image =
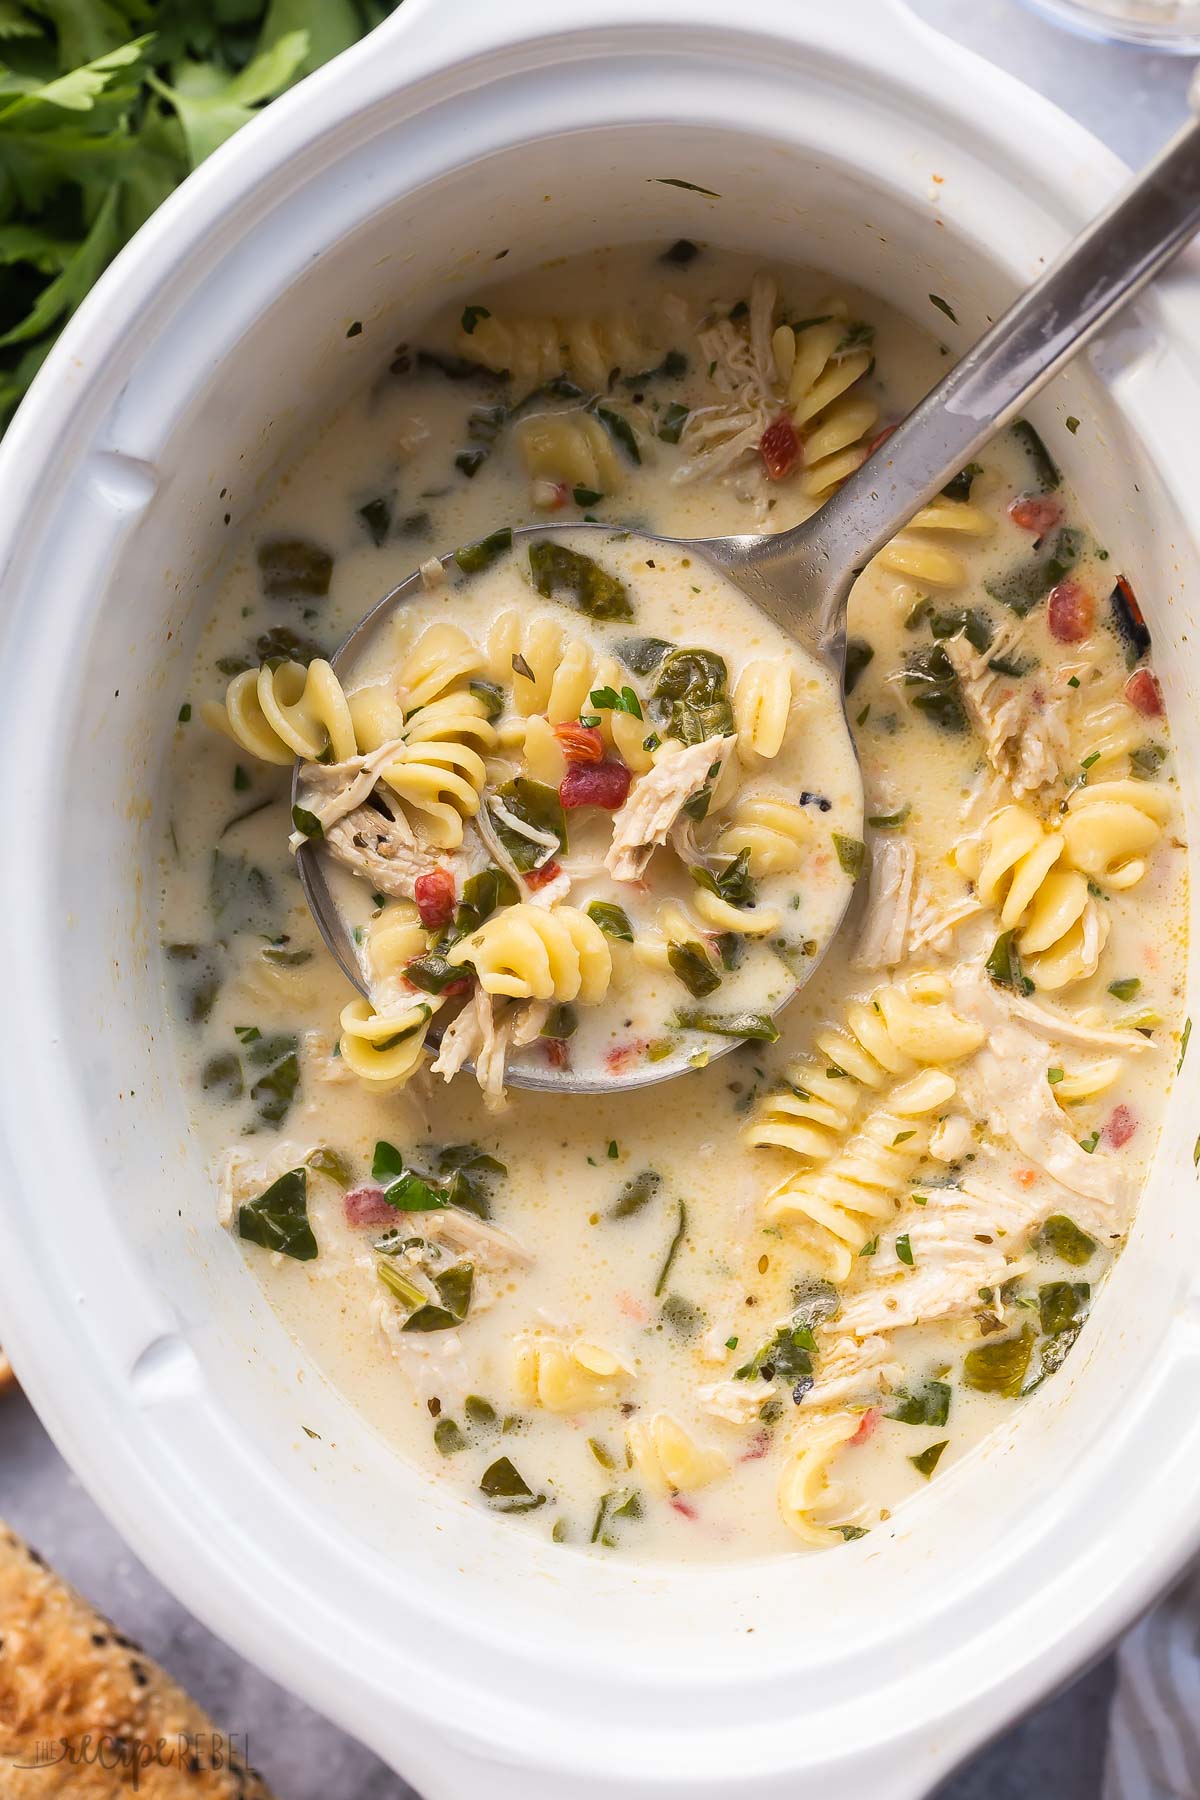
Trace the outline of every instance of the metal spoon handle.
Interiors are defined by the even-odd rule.
[[[824,613],[814,624],[823,643],[839,636],[851,577],[1005,425],[1119,309],[1179,253],[1200,226],[1200,122],[1192,121],[976,344],[809,523],[756,545],[753,559],[761,576],[777,591],[802,592],[784,566],[820,576]]]

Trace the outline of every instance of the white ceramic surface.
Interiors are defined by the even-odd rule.
[[[11,1002],[0,1054],[0,1313],[20,1374],[62,1449],[147,1562],[215,1630],[379,1750],[432,1800],[634,1794],[904,1800],[1085,1660],[1158,1590],[1200,1537],[1200,1427],[1191,1402],[1200,1361],[1193,1106],[1179,1088],[1137,1232],[1065,1373],[1023,1410],[1008,1437],[948,1474],[884,1530],[834,1555],[728,1568],[646,1571],[537,1544],[426,1485],[370,1436],[286,1339],[215,1219],[211,1189],[189,1148],[165,1034],[155,919],[164,751],[223,542],[253,509],[256,485],[331,398],[370,372],[434,298],[476,286],[502,248],[507,272],[550,254],[624,237],[704,236],[828,267],[928,320],[930,291],[953,299],[961,347],[1119,182],[1116,160],[1044,102],[925,31],[892,0],[746,0],[733,24],[724,0],[579,0],[566,27],[558,0],[409,0],[385,30],[281,102],[208,163],[115,264],[64,336],[0,451],[0,661],[15,761],[3,849],[0,924]],[[1197,484],[1197,280],[1183,270],[1055,389],[1034,415],[1121,565],[1137,574],[1186,766],[1197,767],[1196,653],[1188,647]],[[654,181],[679,176],[721,192],[717,202]]]

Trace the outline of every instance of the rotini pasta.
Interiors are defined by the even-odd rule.
[[[515,441],[527,471],[535,483],[564,484],[608,494],[622,486],[623,469],[607,430],[594,415],[584,410],[535,414],[518,422],[514,430]],[[557,505],[557,497],[547,503]]]
[[[1089,892],[1087,875],[1071,865],[1065,833],[1045,827],[1030,807],[1013,805],[995,812],[977,839],[969,840],[954,853],[959,870],[973,879],[979,901],[997,910],[1002,930],[1015,930],[1018,950],[1029,975],[1039,987],[1053,991],[1094,973],[1108,935],[1108,921]],[[1094,847],[1102,855],[1100,836]]]
[[[432,1016],[441,1003],[435,999],[414,1000],[386,1013],[377,1013],[367,1000],[357,999],[348,1003],[340,1015],[341,1032],[339,1050],[342,1061],[355,1076],[378,1091],[401,1086],[415,1073],[421,1063],[425,1040]]]
[[[498,683],[511,683],[513,708],[520,717],[542,715],[553,725],[596,713],[606,741],[636,774],[651,768],[653,759],[644,742],[650,730],[643,719],[628,712],[592,703],[591,694],[608,688],[618,692],[629,683],[629,674],[614,657],[598,656],[582,638],[567,639],[560,624],[547,613],[526,619],[514,609],[499,613],[488,634],[484,662],[489,678]]]
[[[504,908],[449,951],[449,961],[456,965],[472,964],[485,993],[516,998],[595,1005],[604,999],[611,981],[612,961],[606,936],[587,914],[564,904],[549,910],[524,901]]]
[[[787,663],[772,659],[756,659],[746,663],[734,687],[733,702],[738,757],[745,765],[754,766],[775,758],[782,747],[788,724],[792,700],[792,671]]]
[[[649,367],[658,353],[643,335],[631,310],[621,310],[602,315],[577,315],[559,319],[551,316],[502,318],[492,315],[477,320],[471,333],[461,332],[458,344],[460,354],[498,373],[508,371],[518,395],[565,374],[591,392],[604,391],[614,370],[636,373]]]
[[[947,1072],[928,1067],[896,1088],[827,1161],[787,1178],[767,1199],[763,1214],[769,1223],[801,1227],[800,1243],[836,1282],[845,1281],[862,1247],[894,1213],[897,1199],[928,1150],[937,1116],[954,1096],[957,1084]]]
[[[862,1424],[861,1413],[842,1411],[804,1420],[802,1441],[790,1454],[781,1474],[778,1492],[780,1512],[785,1524],[800,1539],[813,1547],[822,1548],[840,1540],[843,1534],[835,1527],[822,1523],[814,1516],[817,1511],[836,1504],[840,1492],[830,1482],[830,1469],[837,1455],[858,1432]]]
[[[951,546],[957,536],[980,541],[993,533],[994,525],[987,512],[968,501],[953,501],[940,496],[916,514],[908,526],[888,543],[875,559],[880,566],[903,576],[918,586],[948,589],[961,586],[967,577],[967,564]]]
[[[732,858],[744,852],[748,853],[748,870],[754,878],[793,872],[802,867],[814,835],[813,821],[806,809],[791,802],[759,795],[737,797],[726,820],[720,824],[714,846],[718,854]]]
[[[715,1448],[700,1444],[671,1414],[659,1411],[649,1418],[632,1421],[627,1430],[627,1439],[633,1463],[647,1486],[657,1494],[691,1492],[710,1484],[727,1473],[730,1466],[725,1456]]]
[[[577,1413],[614,1403],[632,1377],[632,1370],[608,1349],[581,1339],[568,1343],[559,1338],[537,1334],[525,1336],[517,1341],[515,1360],[516,1393],[523,1404],[561,1413]]]
[[[315,761],[330,752],[335,763],[354,757],[357,747],[351,713],[342,687],[328,662],[317,658],[308,667],[289,661],[239,673],[229,684],[224,705],[205,701],[202,714],[210,726],[228,736],[243,749],[260,760],[280,766],[289,765],[297,756]]]
[[[785,405],[804,444],[803,492],[814,498],[823,498],[858,468],[865,456],[864,440],[878,421],[878,408],[868,396],[850,392],[867,374],[874,359],[868,346],[856,347],[856,332],[847,325],[845,302],[833,302],[828,309],[831,315],[796,330],[786,324],[776,327],[771,342],[775,365],[785,396]]]

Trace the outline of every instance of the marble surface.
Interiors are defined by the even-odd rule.
[[[248,1734],[252,1756],[283,1800],[403,1800],[413,1792],[361,1747],[261,1675],[196,1622],[158,1585],[100,1515],[60,1459],[22,1397],[14,1394],[0,1402],[0,1515],[33,1540],[47,1557],[197,1696],[228,1729]],[[911,0],[923,19],[1013,72],[1075,115],[1133,165],[1148,159],[1183,117],[1190,65],[1185,61],[1086,42],[1065,35],[1013,0]],[[1056,1800],[1094,1800],[1100,1790],[1107,1706],[1114,1679],[1110,1658],[999,1739],[941,1789],[936,1800],[1006,1800],[1053,1794]]]

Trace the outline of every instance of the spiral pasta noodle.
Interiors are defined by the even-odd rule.
[[[527,471],[535,482],[560,483],[608,494],[622,486],[623,468],[606,428],[592,414],[580,409],[568,411],[536,414],[518,422],[513,432],[517,447]]]
[[[792,670],[785,661],[763,658],[749,661],[739,675],[733,693],[734,720],[737,732],[737,754],[743,765],[756,766],[777,756],[783,744],[788,725],[792,700]]]
[[[629,683],[628,673],[614,657],[598,656],[583,639],[567,639],[560,624],[551,615],[539,614],[527,619],[515,609],[506,609],[497,616],[487,635],[484,658],[485,670],[492,681],[511,685],[513,710],[521,717],[543,716],[553,725],[596,714],[606,741],[636,774],[652,767],[653,755],[644,746],[650,728],[643,719],[628,712],[594,705],[590,695],[607,687],[618,692]]]
[[[670,1413],[658,1412],[649,1418],[632,1421],[627,1430],[627,1440],[633,1464],[649,1488],[659,1495],[694,1491],[712,1483],[728,1472],[728,1460],[718,1449],[700,1444]]]
[[[719,854],[732,858],[747,851],[749,873],[757,879],[767,875],[793,872],[802,867],[814,835],[813,821],[806,809],[791,802],[760,795],[739,795],[719,828],[714,846]]]
[[[777,372],[785,390],[785,405],[804,444],[803,492],[814,498],[823,497],[855,471],[865,457],[864,440],[878,421],[878,407],[867,395],[850,392],[870,371],[873,359],[871,349],[845,346],[847,331],[845,302],[834,302],[829,316],[798,330],[780,324],[772,334],[771,347]]]
[[[574,1413],[613,1403],[631,1376],[631,1370],[615,1354],[603,1347],[581,1339],[568,1343],[557,1337],[530,1335],[517,1340],[514,1371],[517,1394],[522,1403],[554,1412]]]
[[[339,1052],[344,1065],[362,1081],[379,1090],[395,1088],[404,1084],[420,1066],[426,1037],[432,1017],[441,1002],[428,999],[400,1004],[394,1011],[376,1012],[369,1002],[361,998],[350,1001],[340,1014]]]
[[[648,367],[657,352],[643,335],[632,312],[621,309],[607,314],[502,318],[496,315],[478,319],[471,333],[461,332],[457,343],[460,354],[498,373],[507,371],[520,394],[565,374],[591,392],[604,390],[615,368],[633,374]]]
[[[862,1414],[848,1411],[840,1411],[805,1421],[803,1441],[790,1454],[782,1470],[778,1491],[779,1509],[785,1524],[801,1540],[818,1549],[840,1540],[842,1533],[835,1527],[821,1523],[814,1515],[818,1510],[836,1503],[838,1491],[830,1482],[830,1469],[837,1455],[858,1432],[862,1424]]]
[[[288,766],[297,756],[313,760],[329,755],[337,763],[356,755],[357,746],[350,708],[337,676],[328,662],[317,658],[306,668],[293,660],[241,672],[229,683],[224,704],[205,702],[202,712],[207,724],[228,736],[251,756],[279,766]]]
[[[992,533],[995,525],[985,510],[967,501],[955,501],[939,496],[916,514],[908,526],[894,537],[874,558],[877,564],[904,577],[922,587],[953,588],[963,585],[967,577],[967,564],[951,546],[956,536],[981,540]]]
[[[472,964],[486,994],[563,1003],[597,1004],[605,998],[611,981],[612,963],[607,937],[586,913],[564,904],[551,910],[525,901],[502,909],[449,951],[449,961],[457,966]]]

